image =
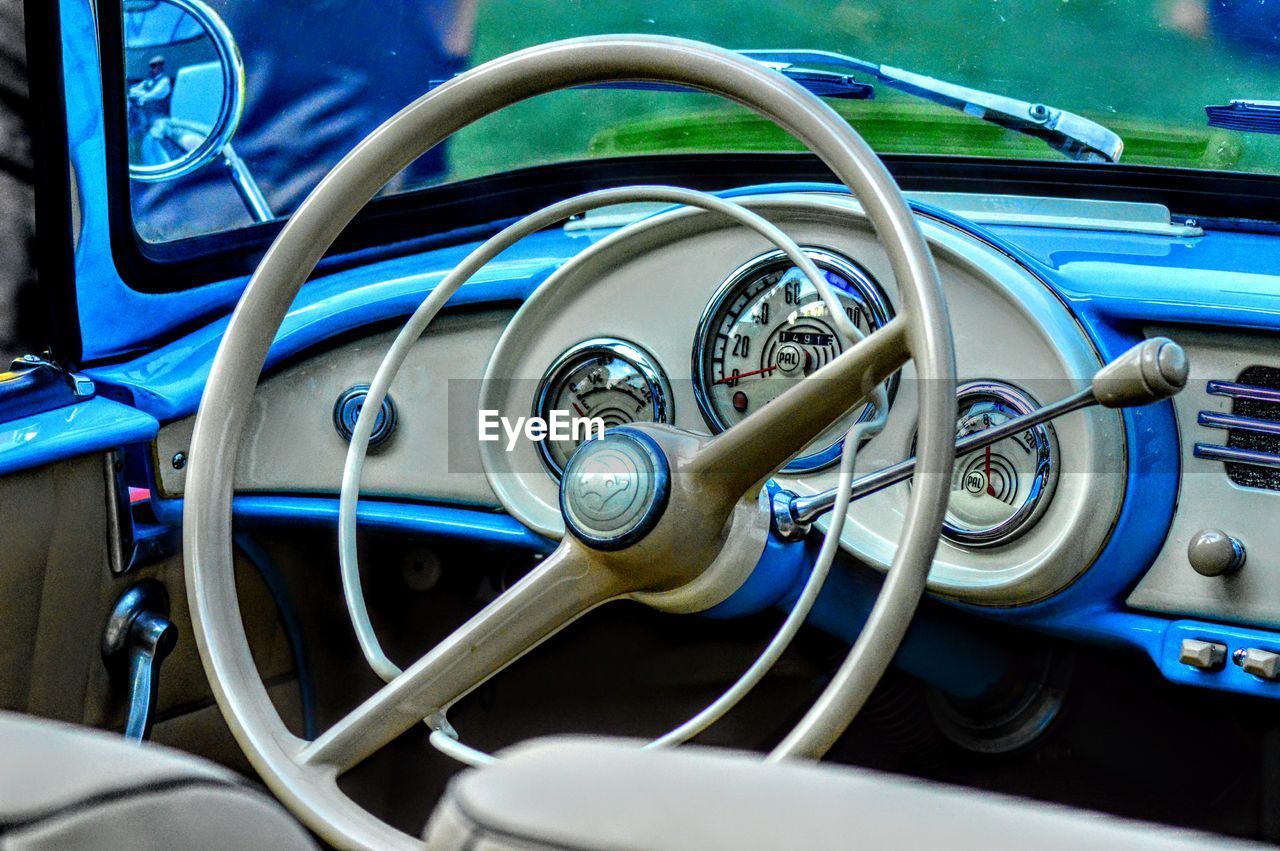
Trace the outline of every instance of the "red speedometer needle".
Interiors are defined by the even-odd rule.
[[[991,478],[991,446],[985,447],[985,475],[987,483],[987,494],[991,496],[996,495]]]
[[[748,372],[724,377],[712,383],[717,384],[734,382],[743,378],[754,376],[773,371],[777,369],[776,365],[772,365],[764,368]]]
[[[571,402],[572,406],[577,413],[581,417],[586,417],[586,412],[582,410],[576,402]]]

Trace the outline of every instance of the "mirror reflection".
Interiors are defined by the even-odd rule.
[[[200,7],[166,0],[136,0],[125,5],[124,15],[126,92],[130,166],[135,179],[169,179],[203,164],[218,152],[215,138],[232,119],[228,79],[234,79],[208,26],[196,16]]]

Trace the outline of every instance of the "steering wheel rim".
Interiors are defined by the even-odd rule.
[[[338,789],[339,764],[317,758],[327,751],[290,734],[274,709],[250,653],[235,593],[231,543],[233,472],[252,397],[272,340],[299,288],[345,226],[397,172],[448,136],[499,109],[536,95],[571,87],[624,79],[675,83],[728,98],[773,121],[811,149],[860,200],[883,245],[900,288],[902,303],[895,338],[882,337],[870,355],[897,347],[917,363],[920,403],[917,452],[922,463],[908,505],[900,548],[867,624],[828,690],[772,757],[820,755],[848,725],[889,663],[923,592],[945,510],[954,451],[954,352],[946,309],[931,256],[916,222],[893,179],[861,137],[830,108],[790,80],[732,52],[688,40],[651,36],[598,36],[550,43],[493,60],[452,80],[406,107],[363,141],[318,185],[269,248],[234,312],[211,369],[192,438],[184,519],[187,588],[197,645],[216,700],[247,757],[281,801],[318,834],[339,846],[416,847],[418,841],[388,826],[350,800]],[[737,432],[749,419],[697,451],[704,467],[744,454]],[[325,734],[330,743],[353,729],[347,718]],[[386,721],[379,703],[369,710],[378,724]],[[397,687],[395,682],[366,703]]]

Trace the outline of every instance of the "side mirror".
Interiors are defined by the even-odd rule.
[[[219,157],[223,159],[238,190],[256,220],[265,221],[274,218],[261,191],[230,143],[240,124],[245,104],[245,76],[242,58],[230,30],[220,16],[202,0],[125,0],[123,5],[124,67],[129,139],[129,174],[132,179],[146,184],[174,180],[199,169]]]

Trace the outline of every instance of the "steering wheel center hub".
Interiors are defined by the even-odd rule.
[[[665,455],[654,440],[641,432],[628,429],[615,429],[599,439],[588,442],[578,449],[570,459],[561,481],[560,504],[567,526],[575,536],[593,548],[604,550],[622,549],[642,539],[656,524],[668,502],[670,493],[670,469]]]

